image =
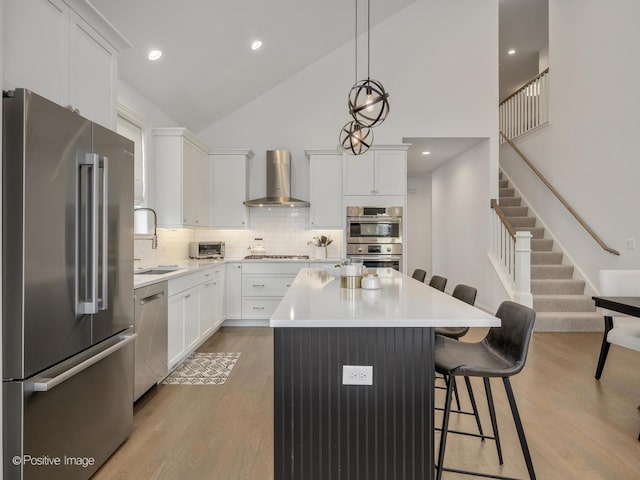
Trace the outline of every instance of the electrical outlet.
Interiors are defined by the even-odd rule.
[[[631,238],[627,239],[627,249],[628,249],[632,250],[636,248],[636,241],[634,238]]]
[[[344,365],[343,366],[343,385],[373,385],[373,366]]]

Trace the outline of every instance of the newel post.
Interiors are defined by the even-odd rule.
[[[531,240],[532,236],[530,232],[526,231],[517,231],[515,239],[515,301],[529,307],[533,307],[533,298],[531,292]]]

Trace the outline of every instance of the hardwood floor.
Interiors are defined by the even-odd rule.
[[[161,385],[141,399],[135,407],[133,434],[95,475],[93,479],[240,480],[273,480],[272,444],[273,400],[272,334],[269,328],[224,328],[199,349],[204,352],[242,352],[241,357],[224,386],[195,386]],[[594,479],[640,479],[640,412],[636,408],[640,402],[640,353],[612,346],[601,381],[593,379],[602,334],[582,333],[534,333],[527,365],[521,374],[513,378],[513,386],[529,443],[538,480]],[[449,436],[445,465],[456,468],[473,469],[526,479],[526,471],[502,383],[494,380],[493,388],[506,465],[499,467],[494,443],[456,435]],[[490,426],[481,383],[474,380],[473,384],[480,407],[484,429],[489,432]],[[474,418],[463,415],[452,415],[451,428],[475,430]],[[468,335],[470,340],[480,339],[485,332],[477,330]],[[473,478],[445,472],[444,479]],[[437,390],[436,403],[442,404],[442,390]],[[461,392],[462,404],[468,407],[468,398]],[[436,413],[436,425],[440,423],[441,415]]]

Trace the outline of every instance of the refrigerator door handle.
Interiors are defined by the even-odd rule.
[[[108,167],[109,161],[107,156],[100,157],[100,165],[103,170],[102,201],[102,293],[101,291],[102,296],[99,305],[100,310],[108,310],[108,268],[109,264],[108,259],[109,250],[108,245],[108,241],[109,237],[108,232],[109,210],[108,173],[109,168]]]
[[[136,338],[138,334],[131,334],[129,335],[124,335],[119,337],[120,341],[117,343],[95,355],[55,377],[51,378],[40,378],[35,382],[33,384],[33,390],[39,392],[45,392],[50,390],[83,371],[126,346]]]
[[[97,194],[99,190],[99,156],[94,153],[86,153],[84,160],[79,166],[89,166],[91,169],[91,190],[88,196],[91,202],[91,218],[89,235],[90,239],[87,243],[86,248],[90,250],[90,254],[89,265],[85,274],[89,284],[88,291],[89,294],[87,299],[82,299],[78,298],[77,307],[77,313],[82,314],[94,314],[98,312],[98,283],[97,279],[98,265],[98,250],[97,248],[99,208]],[[76,296],[80,297],[79,292]],[[81,286],[78,285],[78,291]]]

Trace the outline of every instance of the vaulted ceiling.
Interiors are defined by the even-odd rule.
[[[119,55],[119,74],[130,84],[181,124],[197,133],[353,38],[355,17],[355,2],[343,0],[232,0],[91,0],[95,6],[134,46]],[[416,0],[371,0],[371,23],[376,25]],[[359,31],[366,29],[366,0],[359,0]],[[153,63],[147,59],[148,51],[153,48],[163,50],[163,56]],[[249,47],[256,38],[263,42],[263,47],[255,52]]]

